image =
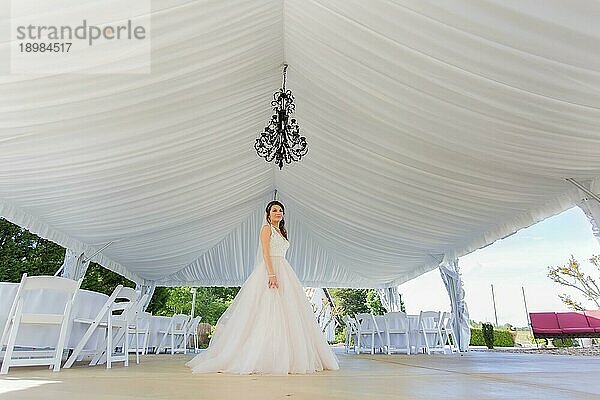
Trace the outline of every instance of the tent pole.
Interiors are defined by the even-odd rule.
[[[196,288],[194,287],[190,289],[190,290],[192,294],[192,298],[191,313],[191,318],[192,320],[195,316],[195,311],[196,293]]]
[[[491,285],[491,289],[493,305],[494,310],[495,322],[495,327],[499,327],[498,326],[497,310],[496,305],[495,298],[494,287],[492,283]]]
[[[590,197],[594,199],[599,203],[600,203],[600,196],[594,193],[586,187],[574,179],[572,178],[565,178],[565,180],[574,185],[589,196]]]
[[[527,321],[530,332],[535,343],[537,348],[539,349],[539,344],[534,336],[534,335],[532,327],[530,320],[527,304],[526,299],[524,287],[522,285],[522,294],[525,308]]]
[[[79,257],[81,257],[81,263],[84,264],[90,261],[94,256],[98,254],[109,246],[114,242],[110,241],[98,250],[88,257],[86,257],[84,253],[81,253]],[[65,267],[66,257],[66,255],[65,256],[65,260],[59,269],[55,272],[54,276],[59,276],[63,271]],[[64,253],[67,254],[69,250],[65,249],[66,253]],[[87,271],[87,266],[86,269]]]
[[[86,262],[92,259],[93,257],[101,252],[108,247],[113,243],[113,241],[109,241],[109,242],[88,257],[84,257],[84,262]]]

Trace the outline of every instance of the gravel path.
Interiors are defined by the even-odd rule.
[[[484,349],[473,349],[473,351],[505,352],[529,354],[543,354],[562,355],[577,356],[600,357],[600,347],[591,347],[581,348],[577,347],[565,348],[542,348],[538,349],[534,348],[520,348],[517,347],[513,348],[506,348]]]

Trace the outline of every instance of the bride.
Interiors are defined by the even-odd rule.
[[[271,201],[266,208],[266,223],[261,227],[260,237],[263,259],[257,262],[253,272],[243,285],[230,306],[218,321],[208,349],[187,363],[194,373],[223,372],[242,374],[260,373],[281,374],[295,373],[302,374],[325,370],[338,370],[338,364],[320,329],[304,291],[296,275],[285,257],[289,245],[284,219],[284,205],[277,201]]]

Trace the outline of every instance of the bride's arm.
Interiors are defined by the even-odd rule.
[[[262,251],[263,257],[268,274],[268,283],[269,287],[273,286],[277,287],[276,275],[275,275],[270,255],[269,246],[271,238],[271,231],[269,225],[263,225],[260,234],[261,243],[262,247]]]

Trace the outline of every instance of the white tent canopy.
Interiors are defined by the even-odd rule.
[[[276,190],[285,207],[291,246],[290,261],[306,286],[391,287],[437,267],[440,254],[452,260],[579,203],[584,195],[564,178],[573,178],[598,193],[600,182],[600,5],[592,1],[561,2],[509,1],[468,2],[311,0],[214,1],[169,0],[152,3],[152,73],[144,75],[109,74],[103,75],[67,74],[47,76],[0,74],[0,215],[77,253],[91,254],[111,241],[93,260],[141,284],[176,285],[239,285],[252,270],[265,206]],[[271,94],[280,86],[282,62],[289,63],[287,86],[296,96],[297,118],[310,149],[305,159],[280,171],[257,157],[252,144],[269,119]],[[0,41],[2,55],[10,44]]]

